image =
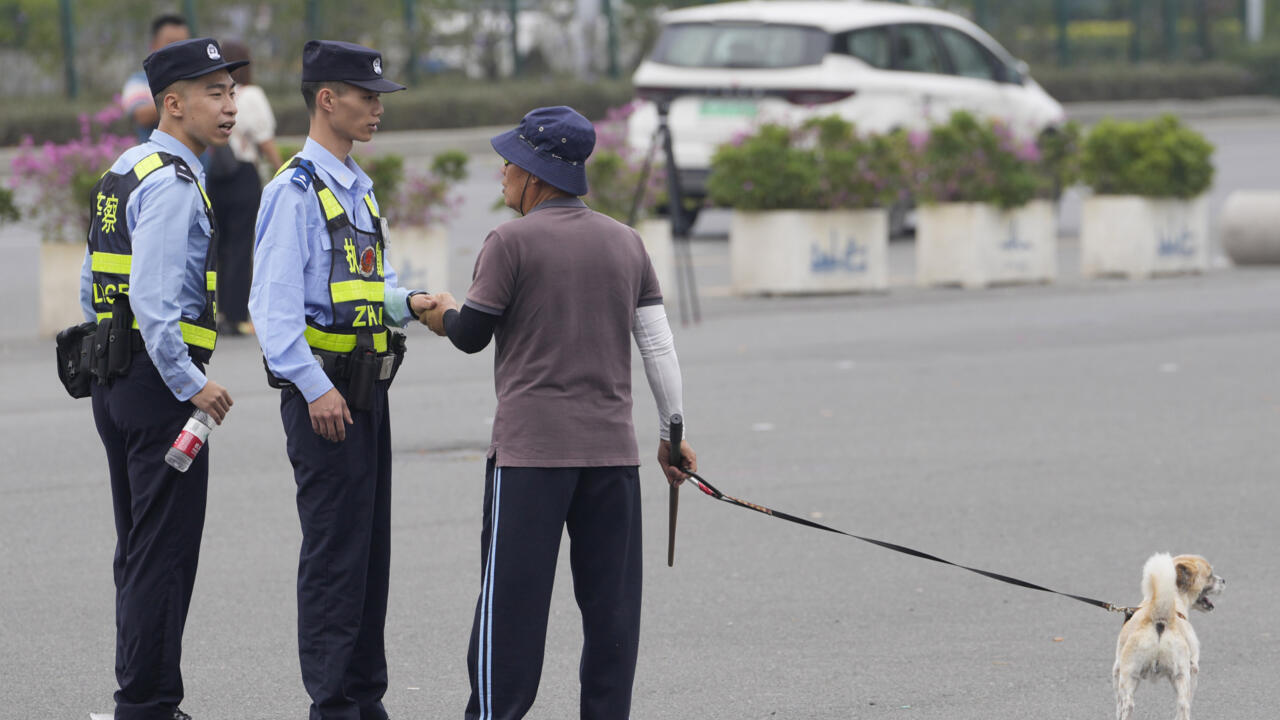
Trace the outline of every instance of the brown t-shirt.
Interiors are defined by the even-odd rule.
[[[640,465],[631,415],[631,331],[636,307],[663,302],[656,275],[638,234],[633,229],[586,207],[578,198],[547,200],[524,217],[504,223],[490,233],[480,251],[465,305],[500,318],[496,327],[495,385],[498,403],[489,453],[500,467],[584,467]]]

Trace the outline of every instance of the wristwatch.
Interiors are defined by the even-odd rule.
[[[430,294],[426,291],[422,290],[416,290],[410,292],[406,297],[406,305],[409,313],[416,319],[420,319],[418,314],[414,312],[411,302],[412,297],[420,294],[425,295]]]

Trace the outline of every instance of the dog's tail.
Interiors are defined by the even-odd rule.
[[[1150,608],[1151,619],[1155,624],[1158,634],[1162,634],[1166,626],[1173,621],[1176,613],[1176,570],[1171,556],[1166,553],[1157,553],[1149,558],[1144,567],[1143,580],[1144,604]]]

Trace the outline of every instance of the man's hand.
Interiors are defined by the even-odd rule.
[[[444,313],[450,309],[457,310],[459,305],[449,292],[442,292],[433,296],[435,306],[418,317],[421,323],[428,326],[435,334],[442,337],[446,336],[443,320]]]
[[[696,453],[686,440],[681,441],[681,451],[683,467],[677,468],[670,464],[671,447],[669,440],[660,440],[657,457],[670,485],[679,486],[690,476],[685,470],[697,472],[697,460]]]
[[[230,395],[226,389],[212,380],[206,380],[204,387],[195,395],[189,399],[196,407],[205,412],[220,425],[233,403]]]
[[[436,300],[434,296],[426,293],[418,293],[413,295],[409,299],[409,307],[415,318],[421,321],[423,313],[434,308],[436,304]]]
[[[345,426],[354,422],[344,398],[336,388],[332,388],[309,404],[309,412],[313,430],[318,434],[331,442],[343,442],[346,436]]]

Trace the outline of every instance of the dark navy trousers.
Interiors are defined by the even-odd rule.
[[[206,509],[209,448],[205,448],[183,474],[165,464],[164,456],[194,410],[192,403],[178,401],[164,383],[146,352],[135,352],[129,373],[106,386],[92,385],[92,403],[95,422],[107,455],[117,537],[113,566],[116,595],[116,675],[119,688],[115,695],[117,720],[169,720],[184,696],[180,664],[183,633],[194,584]]]
[[[639,638],[642,568],[640,495],[638,467],[552,468],[496,467],[492,458],[487,466],[481,549],[482,587],[475,614],[468,655],[471,694],[465,716],[469,720],[519,720],[532,707],[540,681],[550,601],[561,536],[567,526],[575,597],[581,612],[584,638],[580,667],[580,715],[583,720],[626,720],[629,715]]]
[[[390,554],[391,446],[386,382],[378,382],[371,411],[352,411],[354,424],[346,426],[346,440],[334,444],[313,432],[306,399],[293,387],[282,391],[281,412],[297,488],[296,499],[302,534],[297,587],[299,655],[304,686],[312,700],[310,720],[387,720],[382,700],[388,685],[383,633],[387,608]],[[345,385],[339,382],[338,389],[346,395]]]

